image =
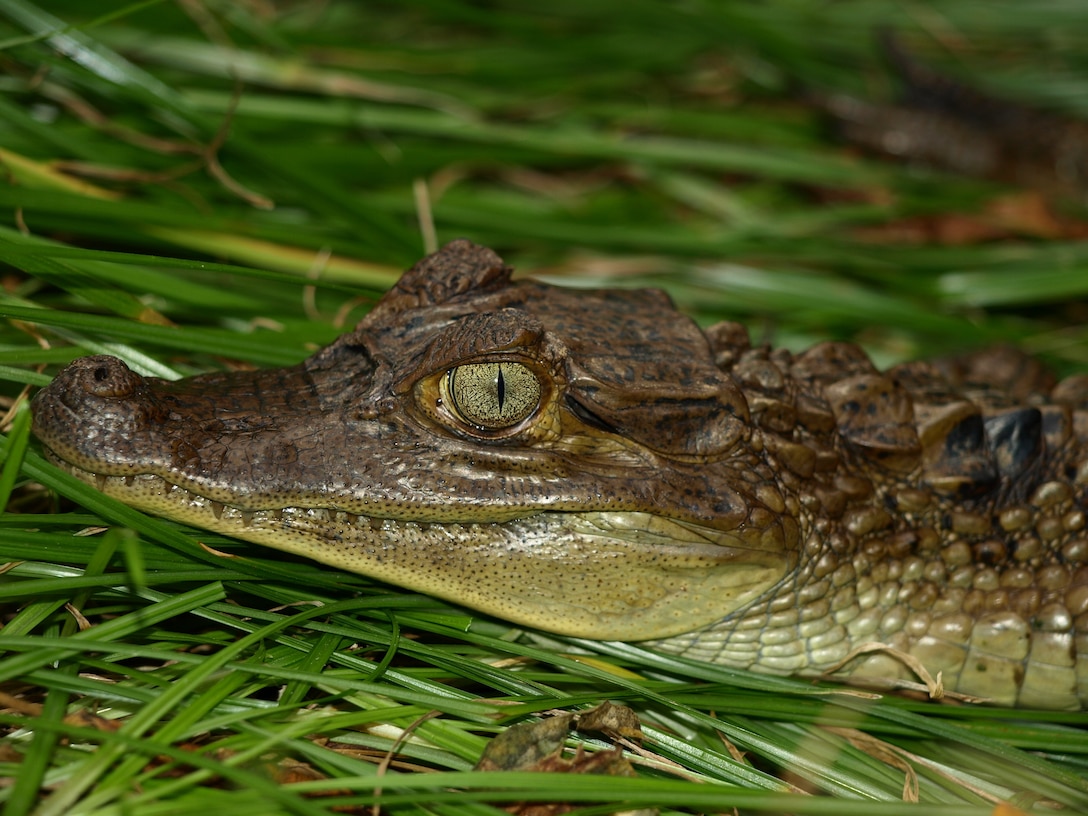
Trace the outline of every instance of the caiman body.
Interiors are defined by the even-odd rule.
[[[1088,472],[1088,377],[1055,383],[1037,363],[1011,351],[989,352],[946,365],[911,363],[881,374],[854,345],[827,343],[798,355],[751,345],[742,327],[724,323],[702,332],[658,291],[570,290],[511,278],[495,253],[461,240],[416,264],[353,331],[293,369],[206,374],[176,382],[140,377],[115,358],[98,356],[72,362],[33,402],[35,431],[54,462],[105,492],[144,510],[284,550],[448,599],[524,625],[590,638],[650,641],[659,649],[732,666],[785,674],[835,673],[880,683],[910,674],[892,650],[851,656],[861,644],[881,643],[944,675],[945,686],[1005,704],[1078,709],[1088,700],[1088,534],[1084,512]]]

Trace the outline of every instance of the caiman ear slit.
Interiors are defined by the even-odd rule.
[[[567,401],[577,416],[600,428],[625,437],[661,454],[679,456],[717,457],[728,454],[749,432],[750,413],[744,396],[728,377],[721,375],[716,382],[703,383],[684,388],[673,383],[666,387],[654,388],[643,382],[640,391],[594,379],[588,372],[580,371],[571,389],[578,397]]]
[[[588,408],[577,401],[573,395],[568,393],[565,398],[567,406],[573,414],[586,424],[609,433],[616,433],[620,432],[616,428],[594,413]]]

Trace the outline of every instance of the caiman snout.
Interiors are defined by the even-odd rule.
[[[118,462],[128,460],[133,438],[155,421],[151,402],[145,399],[146,380],[115,356],[97,355],[78,359],[67,366],[48,387],[38,393],[32,402],[34,432],[51,451],[81,466],[96,464],[88,470],[109,472],[108,462],[102,461],[103,453],[115,452]]]
[[[139,407],[146,402],[146,380],[118,358],[106,355],[96,355],[77,359],[60,372],[48,386],[40,391],[32,401],[35,433],[47,443],[71,438],[72,443],[76,441],[74,429],[78,424],[86,432],[86,425],[99,428],[126,428],[131,431],[135,423],[142,423],[147,421]]]

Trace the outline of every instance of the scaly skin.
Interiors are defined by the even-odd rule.
[[[649,641],[662,650],[757,671],[845,676],[879,685],[909,674],[890,652],[851,657],[856,646],[876,642],[913,656],[955,690],[1006,704],[1078,709],[1088,698],[1088,546],[1085,506],[1088,377],[1074,377],[1056,385],[1040,365],[1006,349],[940,365],[914,363],[880,374],[855,345],[824,343],[799,355],[750,345],[743,327],[723,323],[703,333],[658,291],[568,290],[511,278],[493,252],[460,240],[410,270],[354,331],[293,369],[203,375],[173,383],[137,375],[116,358],[97,356],[72,362],[33,402],[35,432],[56,464],[135,507],[439,596],[524,625],[590,638]]]

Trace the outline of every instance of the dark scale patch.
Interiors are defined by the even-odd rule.
[[[1073,435],[1073,424],[1071,411],[1067,406],[1059,405],[1047,405],[1040,408],[1042,419],[1042,431],[1044,444],[1047,450],[1052,452],[1061,449],[1070,439]]]
[[[1010,479],[1017,479],[1038,463],[1044,455],[1042,413],[1036,408],[1026,408],[990,417],[985,420],[985,433],[993,456],[1002,475]]]
[[[952,428],[945,437],[944,444],[945,453],[950,457],[961,458],[984,451],[986,447],[985,438],[985,424],[980,414],[974,414],[963,419]]]
[[[972,545],[973,562],[991,567],[996,567],[1006,563],[1008,556],[1008,549],[1005,543],[997,540],[988,540]]]
[[[999,482],[999,472],[990,452],[987,442],[984,421],[980,414],[975,413],[966,416],[950,428],[935,456],[931,450],[927,457],[925,477],[928,483],[942,493],[958,500],[967,500],[980,498],[996,488]]]
[[[1006,550],[1010,558],[1022,563],[1026,562],[1031,564],[1039,560],[1037,559],[1026,559],[1020,556],[1020,552],[1026,544],[1033,550],[1038,543],[1033,539],[1024,539],[1018,536],[1009,536],[1005,542]]]

